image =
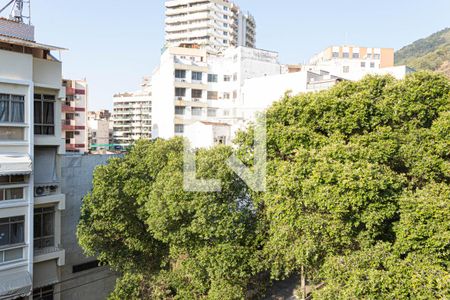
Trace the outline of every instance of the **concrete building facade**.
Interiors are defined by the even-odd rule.
[[[232,125],[242,118],[242,114],[239,110],[241,103],[240,93],[246,79],[271,75],[279,74],[285,71],[278,61],[278,54],[274,52],[245,47],[229,48],[219,55],[209,55],[205,49],[198,49],[178,47],[166,49],[161,58],[161,64],[152,77],[153,111],[152,121],[153,125],[153,138],[168,138],[184,135],[186,126],[190,125],[198,121],[221,123]]]
[[[215,52],[234,46],[235,47],[240,46],[255,47],[256,39],[256,26],[255,19],[248,13],[243,13],[237,5],[230,1],[226,0],[169,0],[165,1],[166,11],[165,27],[166,41],[166,47],[177,47],[183,44],[196,44],[208,49],[208,51]]]
[[[84,80],[66,80],[63,81],[63,86],[65,86],[66,92],[66,97],[65,102],[62,108],[62,123],[63,138],[65,142],[66,151],[73,153],[86,153],[88,149],[87,112],[88,102],[88,83]]]
[[[126,147],[130,145],[134,142],[140,139],[151,139],[152,117],[152,92],[149,78],[144,78],[140,91],[129,93],[123,93],[115,95],[113,101],[113,113],[112,117],[113,125],[113,138],[114,144],[120,145]]]
[[[88,136],[89,152],[91,153],[95,151],[104,150],[110,150],[111,146],[113,143],[113,123],[111,119],[111,113],[107,110],[103,110],[95,112],[92,111],[88,113]]]
[[[3,19],[1,23],[7,23],[7,31],[0,30],[0,254],[0,299],[11,299],[45,294],[51,295],[53,299],[59,299],[58,288],[55,284],[60,280],[59,269],[65,262],[65,252],[61,244],[61,214],[65,207],[65,197],[61,190],[60,182],[61,174],[61,156],[64,152],[64,143],[62,139],[61,116],[61,109],[65,96],[65,90],[62,86],[62,64],[50,53],[61,48],[36,43],[33,35],[29,35],[34,29],[24,30],[25,24]]]

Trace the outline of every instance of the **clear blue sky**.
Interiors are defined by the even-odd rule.
[[[158,63],[164,36],[164,0],[94,0],[32,0],[33,23],[36,27],[36,35],[39,42],[65,47],[71,50],[62,54],[64,76],[68,78],[87,78],[90,85],[90,109],[112,108],[112,95],[117,92],[137,90],[142,76],[151,74]],[[332,44],[341,44],[345,43],[366,46],[399,48],[413,41],[450,26],[450,0],[378,0],[374,1],[334,0],[279,0],[275,1],[263,0],[235,0],[242,8],[251,11],[257,22],[257,48],[279,51],[282,63],[296,63],[306,61],[311,55]],[[0,0],[2,4],[7,0]]]

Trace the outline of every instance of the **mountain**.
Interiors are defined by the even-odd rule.
[[[450,28],[445,29],[433,34],[427,38],[421,39],[401,49],[395,53],[395,61],[397,65],[406,65],[417,70],[429,70],[443,73],[450,77]]]

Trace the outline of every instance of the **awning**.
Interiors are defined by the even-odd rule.
[[[6,154],[0,154],[0,176],[9,175],[17,175],[30,174],[32,171],[32,163],[31,159],[28,155]]]
[[[30,295],[32,291],[32,283],[30,274],[26,271],[2,275],[0,277],[0,300],[9,299],[15,299],[20,297],[24,297]]]

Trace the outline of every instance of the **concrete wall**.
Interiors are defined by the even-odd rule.
[[[92,188],[93,171],[97,166],[106,164],[109,159],[115,156],[107,155],[67,155],[62,158],[62,191],[66,196],[66,209],[62,214],[62,244],[66,252],[66,262],[65,266],[61,267],[61,299],[66,300],[101,300],[106,299],[114,287],[116,278],[115,274],[106,267],[100,267],[77,273],[72,272],[73,266],[88,262],[95,260],[95,258],[88,258],[84,256],[82,251],[77,242],[76,233],[76,229],[80,216],[80,210],[82,203],[82,199]]]

